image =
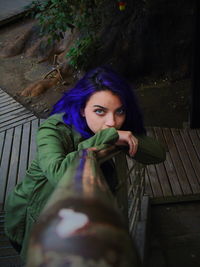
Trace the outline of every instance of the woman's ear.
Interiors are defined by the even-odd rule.
[[[84,116],[85,118],[85,114],[84,109],[81,109],[81,112],[80,112],[83,118]]]

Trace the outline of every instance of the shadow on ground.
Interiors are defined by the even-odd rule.
[[[149,250],[149,257],[147,267],[199,267],[200,257],[200,233],[199,229],[200,223],[200,201],[196,202],[165,205],[158,205],[152,206],[151,213],[150,245]]]

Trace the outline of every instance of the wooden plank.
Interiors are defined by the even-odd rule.
[[[0,92],[1,96],[8,95],[9,97],[9,94],[4,91],[0,88]]]
[[[8,100],[9,98],[10,100],[10,96],[8,95],[4,95],[2,96],[1,94],[0,99],[1,103],[2,103]]]
[[[8,169],[9,171],[10,158],[12,147],[13,134],[14,130],[12,129],[11,129],[6,132],[4,149],[3,150],[1,163],[0,168],[0,203],[2,204],[4,200],[5,196],[5,192],[7,181]]]
[[[23,106],[19,106],[19,107],[14,109],[10,109],[10,105],[9,104],[9,108],[8,110],[4,110],[3,113],[1,110],[0,119],[0,123],[4,123],[6,121],[10,120],[10,117],[16,115],[14,116],[19,116],[23,114],[23,113],[27,113],[27,111]]]
[[[195,172],[198,184],[199,186],[200,182],[200,161],[196,153],[195,149],[193,145],[193,143],[188,133],[188,131],[181,131],[181,135],[183,139],[183,141],[185,145],[187,153],[194,171]],[[200,146],[200,141],[199,144]],[[200,186],[199,187],[200,189]]]
[[[0,89],[0,93],[5,93],[1,88]]]
[[[145,172],[145,194],[149,195],[152,199],[153,196],[153,192],[151,186],[151,185],[148,174],[147,169]]]
[[[30,113],[30,114],[25,115],[20,117],[18,117],[13,121],[10,122],[10,124],[5,125],[1,127],[0,128],[0,132],[4,131],[11,128],[15,127],[21,124],[23,124],[32,120],[36,119],[36,116]]]
[[[0,87],[0,95],[7,95],[9,94],[5,93]]]
[[[176,129],[172,129],[172,134],[174,138],[178,152],[179,152],[179,156],[182,162],[187,176],[187,180],[189,181],[193,193],[199,193],[200,191],[200,186],[199,184],[195,173],[190,160],[182,138],[181,135],[180,130]]]
[[[30,122],[23,124],[22,137],[21,146],[20,150],[20,154],[19,169],[17,183],[21,182],[24,178],[28,165],[29,152],[30,136]]]
[[[150,184],[153,192],[153,196],[156,197],[160,197],[162,196],[163,198],[163,194],[160,183],[156,170],[155,165],[148,165],[147,167],[147,171],[149,178]]]
[[[189,133],[191,140],[197,156],[198,156],[199,161],[200,159],[200,136],[198,134],[198,130],[190,130]]]
[[[182,188],[183,194],[192,194],[192,191],[189,183],[181,160],[178,152],[172,135],[170,129],[165,128],[163,131],[164,135],[165,138],[169,148],[169,152],[171,156],[171,158],[177,174],[181,188]]]
[[[165,165],[162,163],[158,164],[156,164],[156,168],[158,176],[162,190],[164,198],[166,196],[170,196],[172,195],[172,191],[170,182],[169,182],[167,173],[165,169]]]
[[[17,102],[14,101],[14,102],[8,105],[4,106],[5,107],[0,106],[0,114],[1,116],[4,112],[8,111],[7,112],[10,110],[11,111],[16,109],[22,106],[22,105]]]
[[[8,179],[7,186],[5,194],[5,198],[7,197],[9,193],[13,190],[16,184],[18,175],[18,171],[20,154],[21,139],[22,133],[22,125],[20,125],[14,129],[14,135],[12,148],[11,155],[9,170],[8,175]]]
[[[11,121],[13,120],[14,122],[14,120],[23,116],[23,117],[26,116],[26,117],[33,114],[29,113],[31,112],[23,108],[21,108],[20,110],[19,108],[19,113],[17,109],[16,111],[10,113],[10,114],[7,115],[9,116],[1,116],[0,119],[1,126],[8,125],[10,122]]]
[[[176,172],[172,159],[170,153],[166,153],[166,159],[164,163],[167,173],[169,181],[170,181],[171,187],[174,196],[175,195],[182,195],[183,193],[179,180],[179,179]]]
[[[116,198],[118,201],[119,207],[124,216],[125,216],[126,220],[128,219],[128,190],[126,176],[128,164],[126,160],[126,156],[125,156],[121,153],[115,156],[115,165],[117,176],[119,183],[123,183],[123,186],[119,187],[118,190],[116,190],[115,194]],[[124,165],[121,164],[121,162],[124,162]],[[126,223],[128,223],[127,220]]]
[[[165,147],[166,151],[169,151],[168,145],[162,133],[162,129],[159,127],[154,127],[152,128],[154,131],[154,135],[159,142]]]
[[[11,98],[9,95],[1,95],[0,98],[1,103],[4,103],[2,102],[6,101]]]
[[[163,194],[160,183],[158,175],[156,170],[155,165],[148,165],[147,167],[147,171],[149,179],[153,194],[154,197],[159,197],[163,196]],[[147,131],[148,136],[155,138],[154,133],[152,130],[152,128],[148,128],[148,133]]]
[[[165,167],[163,163],[159,163],[161,164],[156,164],[155,167],[157,171],[159,181],[160,181],[159,183],[161,186],[163,194],[163,196],[171,196],[172,194],[171,186],[170,185]],[[153,128],[149,130],[149,135],[150,135],[156,139],[159,140],[158,136],[154,130],[154,128]]]
[[[13,99],[12,98],[8,99],[8,100],[3,102],[2,104],[1,102],[1,107],[9,106],[7,105],[17,102]]]
[[[3,96],[9,95],[7,93],[2,90],[1,93],[2,97]]]
[[[3,151],[4,144],[5,132],[1,132],[0,135],[0,165],[1,163],[1,162]]]
[[[38,128],[39,123],[39,119],[31,121],[31,130],[30,143],[29,152],[30,150],[29,157],[29,165],[30,165],[32,161],[35,157],[36,153],[36,135]]]
[[[163,176],[167,178],[165,179],[168,179],[170,186],[173,195],[180,195],[183,193],[181,189],[179,181],[174,167],[172,161],[170,153],[168,152],[166,152],[166,159],[164,163],[165,168],[166,169],[162,170],[166,172],[166,177],[165,175]],[[161,128],[154,128],[154,131],[157,139],[160,140],[165,140],[164,135],[163,134],[163,130],[162,132]],[[167,146],[168,150],[169,151],[168,145],[167,145],[166,141],[165,142],[165,146]],[[162,179],[164,178],[160,177],[161,180],[164,180]]]

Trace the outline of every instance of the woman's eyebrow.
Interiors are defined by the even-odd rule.
[[[97,107],[102,109],[107,110],[107,108],[100,105],[93,105],[93,107]]]
[[[97,107],[105,110],[107,110],[109,109],[100,105],[93,105],[93,107]],[[125,108],[124,107],[122,104],[121,106],[116,108],[116,110],[121,109]]]
[[[124,107],[124,105],[121,105],[121,106],[116,109],[116,110],[119,109],[123,109]]]

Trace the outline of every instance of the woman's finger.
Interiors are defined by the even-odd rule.
[[[122,131],[118,130],[119,138],[117,142],[116,141],[116,145],[128,145],[129,147],[129,152],[130,156],[134,156],[137,151],[138,145],[138,140],[131,132],[127,131]]]
[[[132,156],[134,156],[137,151],[138,144],[138,140],[132,136],[130,139],[129,146],[130,150],[129,148],[129,154]]]
[[[133,144],[131,140],[132,139],[128,140],[129,150],[129,155],[132,156],[132,150]]]
[[[135,145],[134,142],[132,138],[130,138],[128,145],[129,143],[129,152],[130,156],[134,156],[135,147],[134,149]]]

